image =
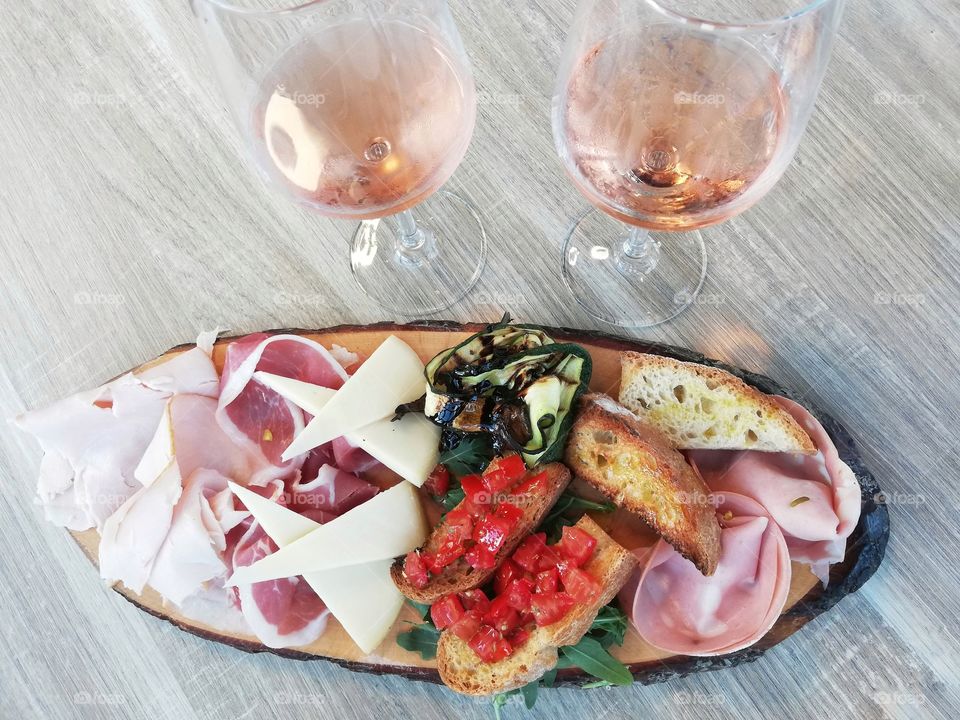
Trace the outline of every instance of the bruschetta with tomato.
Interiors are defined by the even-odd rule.
[[[444,596],[477,588],[489,580],[500,565],[541,522],[571,480],[571,473],[563,464],[554,463],[528,470],[521,457],[516,454],[494,459],[482,474],[465,476],[460,481],[466,497],[433,529],[424,546],[396,560],[391,570],[394,582],[405,596],[419,603],[432,603]]]

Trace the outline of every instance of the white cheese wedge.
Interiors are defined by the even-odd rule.
[[[302,575],[361,650],[368,655],[385,639],[399,614],[405,600],[390,577],[391,558],[377,561],[317,572],[306,573]],[[237,495],[272,540],[282,548],[315,530],[322,525],[231,482],[231,490]]]
[[[419,414],[411,413],[394,422],[391,415],[344,435],[351,444],[359,446],[384,465],[418,487],[422,486],[439,460],[439,445],[441,429]],[[336,394],[334,390],[285,377],[259,371],[253,376],[256,380],[312,415],[317,415]]]
[[[281,456],[286,460],[306,452],[335,438],[392,415],[398,405],[418,399],[425,391],[424,367],[415,351],[395,336],[389,336],[319,411],[305,429],[298,434]]]
[[[383,560],[403,555],[423,544],[427,531],[426,520],[414,486],[409,483],[401,482],[346,513],[323,525],[285,547],[249,566],[237,569],[227,584],[232,585],[264,581]]]

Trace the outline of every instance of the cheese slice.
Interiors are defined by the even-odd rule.
[[[285,547],[249,566],[237,568],[227,585],[243,584],[301,575],[309,572],[326,570],[383,560],[403,555],[423,544],[427,531],[424,513],[414,486],[404,481],[323,525]]]
[[[344,435],[352,445],[359,446],[384,465],[418,487],[422,486],[439,460],[439,446],[441,429],[419,414],[411,412],[394,422],[391,415]],[[293,379],[259,371],[253,376],[257,381],[276,392],[305,411],[316,416],[338,392],[333,390]]]
[[[382,642],[392,627],[403,605],[404,598],[390,576],[391,558],[378,561],[322,571],[305,573],[304,578],[362,651],[369,654]],[[282,548],[315,530],[322,525],[279,504],[231,482],[229,487],[240,499],[272,540]]]
[[[418,399],[425,392],[424,366],[415,351],[395,336],[389,336],[319,411],[305,429],[298,434],[281,456],[286,460],[309,451],[340,436],[392,415],[398,405]]]

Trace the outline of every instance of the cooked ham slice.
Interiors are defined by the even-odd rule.
[[[142,486],[134,477],[134,471],[155,432],[168,398],[176,391],[216,397],[218,377],[210,357],[201,349],[194,348],[136,374],[129,373],[96,389],[75,394],[45,408],[23,414],[15,422],[18,427],[36,437],[45,453],[37,488],[38,499],[50,521],[73,530],[102,529],[105,520]]]
[[[830,565],[843,559],[848,538],[859,521],[861,502],[860,484],[851,470],[839,457],[836,447],[820,423],[803,407],[787,398],[774,397],[775,401],[790,413],[808,433],[818,449],[817,455],[798,455],[783,453],[712,451],[691,451],[688,455],[712,490],[750,496],[764,507],[783,532],[793,560],[808,564],[826,586]]]
[[[157,554],[148,582],[156,590],[167,600],[179,605],[188,597],[202,590],[207,582],[227,575],[227,566],[223,558],[226,542],[224,530],[211,505],[211,499],[228,488],[228,478],[213,470],[196,469],[184,483],[183,493],[173,511],[169,531]]]
[[[669,652],[700,656],[726,654],[752,645],[770,629],[782,611],[790,588],[791,570],[789,555],[783,535],[761,505],[749,498],[730,493],[716,494],[721,522],[721,556],[716,572],[708,577],[661,539],[652,549],[642,548],[638,553],[642,567],[621,591],[620,597],[641,637],[653,646]]]
[[[99,549],[99,565],[101,576],[109,582],[119,581],[135,592],[140,593],[150,576],[157,555],[170,529],[174,509],[182,494],[182,482],[180,472],[176,462],[171,462],[163,472],[150,484],[142,487],[127,499],[103,524]]]
[[[339,362],[320,344],[299,336],[256,334],[229,344],[221,384],[218,412],[218,420],[226,432],[237,443],[246,445],[271,465],[294,471],[303,463],[303,456],[284,463],[279,456],[304,426],[304,415],[300,409],[253,378],[254,371],[259,370],[335,389],[339,388],[347,378],[347,374]],[[269,478],[258,476],[252,479],[252,484],[264,484]]]

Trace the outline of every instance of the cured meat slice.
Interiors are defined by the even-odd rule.
[[[293,647],[308,645],[316,640],[325,630],[329,612],[321,600],[302,577],[293,577],[255,583],[238,585],[236,589],[241,610],[250,629],[262,643],[272,648]],[[251,519],[248,528],[232,552],[232,568],[247,566],[276,551],[278,547],[267,535],[257,522]],[[283,488],[276,488],[270,499],[284,504]]]
[[[169,530],[156,556],[149,579],[149,585],[178,606],[189,596],[202,590],[206,582],[226,576],[227,566],[223,557],[226,546],[225,532],[210,503],[211,499],[228,488],[227,478],[214,470],[198,469],[185,482],[182,495],[174,509]]]
[[[333,440],[331,444],[336,466],[342,470],[352,473],[366,472],[381,464],[365,450],[345,437],[341,436]]]
[[[299,513],[306,515],[319,522],[325,522],[310,514],[318,511],[329,515],[328,519],[341,515],[375,496],[380,491],[377,487],[352,474],[341,470],[331,465],[325,464],[320,469],[315,479],[307,482],[299,481],[290,486],[287,506]]]
[[[620,598],[642,638],[655,647],[674,653],[701,656],[726,654],[752,645],[772,627],[786,602],[791,580],[790,558],[783,535],[761,505],[749,498],[730,493],[716,494],[721,526],[721,556],[716,572],[710,576],[703,575],[662,539],[651,549],[643,548],[637,553],[642,559],[641,568],[620,592]]]
[[[299,336],[256,334],[229,344],[222,378],[218,412],[218,419],[224,429],[236,442],[247,444],[269,464],[294,470],[304,461],[302,456],[285,463],[281,459],[281,454],[304,425],[304,415],[300,409],[253,378],[254,371],[259,370],[338,390],[347,378],[347,373],[337,360],[320,344]]]
[[[840,458],[835,446],[821,424],[803,407],[787,398],[774,397],[775,401],[790,413],[811,437],[819,452],[814,455],[744,451],[691,451],[688,455],[712,490],[735,493],[751,497],[763,506],[783,532],[793,560],[808,564],[825,585],[829,576],[829,566],[843,559],[847,539],[856,526],[860,516],[861,496],[859,484],[853,472]]]
[[[154,434],[168,398],[176,391],[216,397],[219,380],[213,362],[202,349],[194,348],[135,374],[129,373],[96,389],[75,394],[42,409],[23,414],[14,422],[18,427],[36,437],[45,453],[37,486],[38,497],[48,520],[73,530],[83,530],[93,527],[102,530],[105,520],[143,486],[135,479],[134,472]]]
[[[119,581],[135,592],[141,592],[151,573],[157,555],[170,529],[174,509],[182,494],[182,480],[177,464],[172,461],[163,472],[150,484],[142,487],[127,499],[103,524],[99,549],[99,565],[101,576],[109,582]]]

